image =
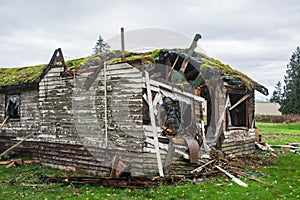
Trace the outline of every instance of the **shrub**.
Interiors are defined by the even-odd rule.
[[[277,116],[273,115],[256,115],[256,121],[260,122],[277,123],[289,123],[300,122],[300,115],[281,115]]]

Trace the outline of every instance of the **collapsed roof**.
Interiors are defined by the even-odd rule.
[[[173,60],[172,63],[177,63],[181,66],[184,61],[188,60],[186,66],[188,69],[190,64],[191,66],[188,74],[184,72],[186,77],[192,84],[194,88],[202,84],[205,79],[201,73],[203,71],[207,70],[218,71],[221,75],[222,80],[228,84],[226,85],[236,86],[252,90],[256,90],[267,96],[269,91],[265,87],[251,79],[246,75],[238,71],[233,69],[228,65],[224,64],[218,60],[216,60],[201,53],[193,53],[192,55],[188,55],[186,49],[160,49],[145,53],[127,52],[125,54],[125,62],[126,62],[134,66],[147,65],[166,63],[166,59]],[[37,88],[39,82],[52,66],[54,64],[53,60],[56,54],[60,54],[62,59],[55,62],[65,66],[66,72],[70,74],[99,65],[105,61],[109,64],[114,64],[121,63],[121,51],[113,51],[97,55],[71,60],[64,62],[61,50],[57,48],[49,64],[18,68],[0,68],[0,91],[5,91],[9,89],[24,89]],[[176,68],[175,64],[170,67]]]

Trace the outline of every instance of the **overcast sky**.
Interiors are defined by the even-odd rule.
[[[202,38],[198,43],[207,54],[247,74],[255,80],[261,83],[273,91],[273,87],[278,80],[282,80],[285,73],[286,66],[292,53],[300,43],[300,3],[296,0],[208,0],[192,0],[188,1],[176,0],[167,1],[155,0],[148,1],[138,0],[122,0],[118,1],[88,0],[0,0],[0,67],[25,66],[44,63],[48,63],[55,49],[61,47],[67,60],[90,55],[97,39],[98,35],[102,35],[104,39],[113,43],[112,37],[120,33],[120,27],[124,27],[126,31],[140,33],[150,32],[150,34],[140,37],[146,41],[153,39],[163,41],[167,38],[165,30],[180,34],[182,39],[174,40],[174,44],[189,46],[193,36],[197,33],[201,33]],[[136,46],[136,48],[163,47],[146,43],[145,46]],[[156,35],[150,31],[161,30],[162,38]],[[126,41],[128,49],[130,41]]]

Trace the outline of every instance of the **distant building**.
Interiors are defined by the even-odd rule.
[[[282,114],[279,110],[280,106],[279,103],[263,102],[256,102],[255,105],[255,114],[258,115],[282,115]]]

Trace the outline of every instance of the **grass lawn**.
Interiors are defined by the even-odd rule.
[[[256,122],[256,125],[259,131],[259,134],[263,135],[262,136],[262,140],[270,144],[280,144],[282,145],[288,142],[292,143],[293,142],[300,143],[300,123],[281,124],[269,123],[260,122]]]
[[[146,189],[136,189],[132,190],[128,189],[109,188],[98,186],[92,186],[86,185],[82,186],[70,185],[65,186],[58,184],[38,184],[39,177],[42,173],[49,176],[60,175],[58,176],[67,175],[64,172],[43,167],[37,164],[31,165],[23,165],[16,168],[11,168],[7,169],[3,166],[0,166],[0,199],[79,199],[111,199],[115,200],[120,199],[207,199],[300,199],[300,168],[299,155],[290,153],[282,155],[278,158],[270,158],[271,164],[272,165],[257,169],[249,169],[249,171],[256,171],[267,175],[269,177],[265,177],[254,175],[258,178],[268,183],[267,185],[247,179],[241,179],[250,186],[247,189],[234,183],[223,175],[219,177],[197,185],[193,184],[166,186],[167,185]]]

